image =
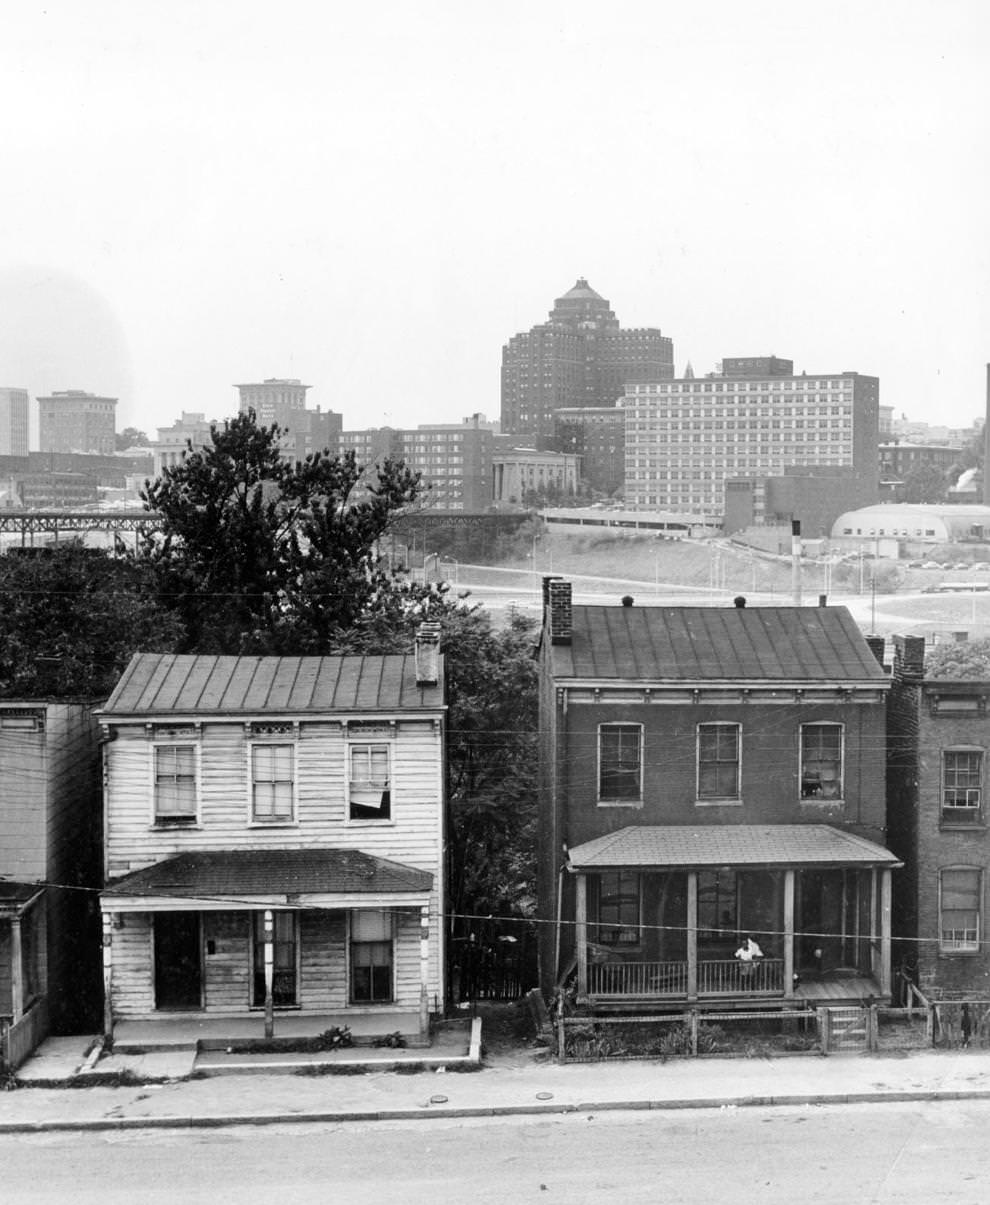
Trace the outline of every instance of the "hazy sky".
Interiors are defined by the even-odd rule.
[[[724,355],[780,354],[809,372],[855,370],[881,377],[881,400],[912,418],[963,425],[982,412],[990,338],[990,6],[983,0],[651,2],[382,0],[374,4],[105,0],[9,4],[0,33],[0,114],[3,160],[0,236],[0,384],[25,386],[34,394],[71,387],[119,395],[118,424],[153,428],[189,409],[220,417],[235,409],[234,382],[295,375],[312,385],[309,404],[342,411],[345,427],[457,420],[475,410],[498,416],[500,346],[512,334],[544,320],[553,300],[584,274],[626,325],[657,325],[673,339],[678,374],[689,359],[699,374]]]

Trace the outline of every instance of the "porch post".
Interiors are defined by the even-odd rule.
[[[113,1034],[112,975],[112,933],[113,913],[103,912],[101,917],[102,925],[102,962],[103,984],[103,1031],[105,1039],[109,1041]]]
[[[429,938],[430,934],[429,917],[429,905],[422,905],[420,915],[420,1000],[419,1015],[420,1037],[424,1039],[428,1032],[429,1024]]]
[[[784,873],[784,887],[783,908],[784,934],[783,959],[784,993],[786,997],[792,997],[794,993],[794,930],[795,908],[795,871],[789,867]]]
[[[264,1022],[264,1037],[271,1039],[274,1035],[273,975],[274,955],[274,932],[273,913],[271,909],[264,909],[264,969],[265,991]]]
[[[880,981],[881,993],[886,996],[891,994],[891,902],[892,874],[890,868],[883,868],[881,872],[880,899],[881,940],[880,953],[881,963],[880,972]]]
[[[23,1015],[24,1001],[23,951],[22,942],[21,917],[16,914],[11,917],[11,1005],[12,1019],[15,1023]]]
[[[698,876],[696,871],[688,871],[687,876],[687,995],[690,1000],[696,1000],[698,995],[698,962],[697,939],[698,909]]]
[[[870,872],[870,967],[871,975],[879,981],[882,975],[882,969],[880,965],[881,956],[882,938],[877,929],[880,918],[879,899],[878,868],[873,867]]]
[[[575,908],[575,933],[577,964],[577,982],[578,994],[581,998],[587,994],[588,986],[587,963],[587,877],[583,872],[576,875]]]

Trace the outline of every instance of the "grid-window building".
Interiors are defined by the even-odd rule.
[[[877,451],[879,379],[857,373],[779,375],[774,371],[757,376],[712,376],[630,385],[621,403],[625,413],[625,500],[628,507],[639,509],[668,509],[697,514],[724,514],[726,479],[771,477],[793,467],[851,468],[864,489],[876,492],[878,473]]]
[[[39,444],[41,452],[63,452],[115,454],[115,411],[117,399],[100,396],[80,390],[54,391],[49,397],[38,397],[39,419]]]
[[[2,387],[0,391],[0,455],[28,456],[29,447],[29,395],[25,389],[18,388]]]
[[[512,337],[503,347],[501,374],[501,432],[530,437],[539,444],[552,438],[554,427],[553,412],[562,407],[589,407],[614,405],[630,382],[664,380],[673,377],[673,342],[656,328],[622,328],[609,304],[582,277],[571,290],[556,300],[547,322]]]

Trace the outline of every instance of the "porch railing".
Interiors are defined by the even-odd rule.
[[[669,962],[636,962],[588,963],[588,995],[611,997],[686,997],[688,990],[687,963],[682,961]],[[783,959],[764,958],[750,963],[741,963],[737,960],[699,961],[698,966],[698,996],[714,996],[783,993]]]
[[[714,961],[700,961],[698,965],[698,995],[733,995],[755,993],[781,993],[783,989],[783,959],[764,958],[745,963],[735,959]]]
[[[588,991],[592,995],[630,997],[685,996],[687,991],[687,965],[684,961],[669,962],[631,962],[592,964],[588,965]]]

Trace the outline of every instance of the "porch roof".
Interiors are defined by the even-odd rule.
[[[896,867],[903,865],[891,851],[862,837],[822,824],[784,825],[630,826],[569,849],[570,870],[621,868],[705,868],[714,867],[877,866]]]
[[[432,873],[352,849],[296,849],[269,849],[194,851],[177,855],[126,876],[105,889],[101,896],[111,909],[115,902],[142,900],[187,900],[192,907],[252,905],[276,900],[301,903],[338,897],[342,900],[364,896],[420,896],[432,890]]]
[[[0,880],[0,913],[5,914],[16,913],[44,891],[44,886],[38,883],[4,880]]]

